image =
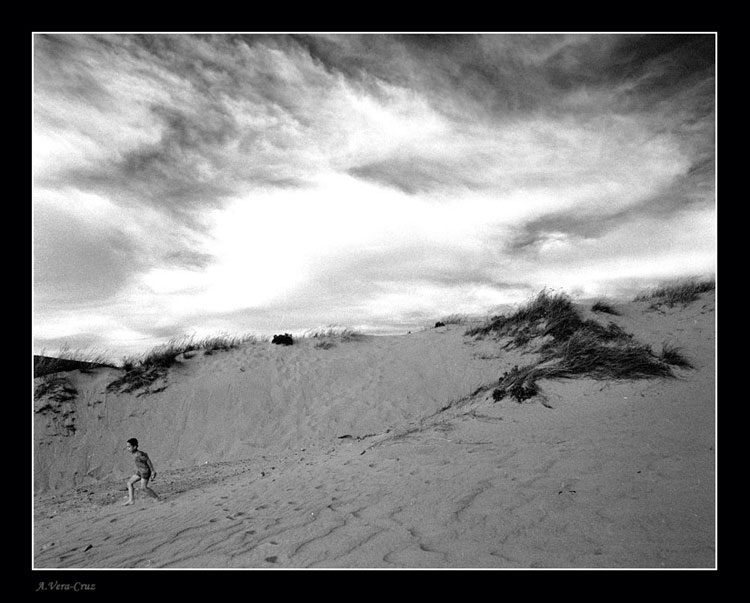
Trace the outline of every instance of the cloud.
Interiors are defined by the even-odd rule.
[[[301,186],[322,168],[341,160],[341,153],[359,153],[366,141],[349,139],[359,131],[373,144],[391,116],[354,86],[322,68],[307,53],[288,41],[266,36],[248,45],[243,38],[175,36],[119,36],[43,37],[36,54],[39,84],[35,106],[37,181],[42,185],[58,182],[111,196],[121,204],[159,206],[175,218],[187,221],[206,206],[220,206],[224,199],[254,186]],[[95,83],[96,95],[78,94],[81,80]],[[65,57],[66,70],[53,69]],[[66,124],[61,137],[60,123]]]
[[[593,290],[616,278],[636,279],[640,264],[644,275],[672,274],[693,265],[709,268],[715,239],[715,75],[714,36],[588,35],[36,35],[34,49],[34,210],[35,322],[46,339],[110,331],[118,347],[189,329],[268,327],[342,319],[383,326],[406,319],[517,300],[537,286],[564,283]]]
[[[39,68],[35,116],[37,123],[35,145],[37,180],[42,187],[58,184],[111,196],[118,204],[160,206],[175,217],[188,217],[196,205],[211,204],[227,188],[215,178],[216,149],[231,136],[232,121],[217,105],[200,101],[187,80],[172,71],[163,63],[147,61],[129,38],[79,36],[70,41],[65,35],[53,38],[43,37],[37,51],[35,63]],[[90,100],[92,96],[69,92],[78,90],[75,82],[83,78],[95,82],[97,103]],[[59,48],[63,48],[69,69],[59,71],[49,68],[60,61]]]
[[[116,227],[102,226],[53,206],[41,206],[36,208],[34,219],[34,281],[36,302],[40,304],[70,304],[83,307],[118,294],[140,267],[140,260],[136,249],[126,234]]]
[[[665,280],[682,276],[706,276],[716,273],[715,251],[717,241],[715,208],[707,206],[692,206],[672,213],[667,216],[636,213],[609,223],[607,228],[599,228],[588,232],[553,228],[551,222],[548,229],[537,232],[534,238],[507,251],[512,260],[504,271],[508,278],[515,276],[540,288],[552,284],[556,287],[574,289],[583,294],[594,295],[633,294],[638,290]],[[617,283],[623,283],[630,287],[628,291]]]
[[[518,223],[517,227],[506,241],[508,253],[512,253],[546,240],[551,233],[562,234],[570,237],[587,239],[600,237],[615,229],[621,229],[629,225],[634,227],[641,220],[668,223],[687,212],[705,212],[715,216],[714,190],[715,167],[712,161],[704,161],[667,180],[660,186],[654,186],[632,204],[609,203],[612,198],[605,198],[606,203],[596,212],[582,213],[580,207],[574,203],[555,212],[549,212],[528,221]],[[716,227],[714,223],[710,231],[716,236]]]
[[[121,207],[106,197],[74,189],[61,188],[57,191],[40,191],[34,198],[33,233],[33,267],[35,300],[38,307],[89,308],[127,294],[144,273],[156,265],[184,269],[206,268],[214,259],[205,249],[206,241],[194,231],[173,222],[157,211],[145,208],[137,211]]]

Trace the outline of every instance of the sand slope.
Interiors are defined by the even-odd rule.
[[[513,568],[591,567],[715,568],[715,437],[714,296],[711,292],[687,307],[654,311],[645,304],[622,304],[620,317],[606,316],[658,350],[666,339],[678,344],[696,365],[671,379],[606,382],[587,379],[541,382],[546,406],[535,398],[521,405],[509,399],[494,403],[488,390],[470,395],[511,366],[526,362],[521,354],[500,351],[494,342],[465,337],[465,324],[394,337],[367,338],[321,350],[312,339],[290,347],[256,344],[232,352],[188,358],[170,374],[164,391],[145,396],[101,394],[111,374],[74,375],[79,394],[67,416],[75,418],[75,431],[61,436],[60,416],[38,413],[35,446],[34,565],[38,568]],[[132,507],[120,507],[132,460],[122,449],[124,439],[135,435],[153,458],[160,474],[152,487],[164,497],[159,503],[140,497]]]

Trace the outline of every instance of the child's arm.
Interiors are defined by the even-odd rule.
[[[156,471],[154,467],[150,458],[148,456],[147,458],[147,462],[152,475],[151,474],[152,480],[156,475]]]

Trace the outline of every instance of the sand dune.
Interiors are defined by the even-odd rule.
[[[233,351],[183,358],[153,394],[112,394],[105,391],[115,372],[112,368],[68,375],[78,395],[35,417],[34,568],[712,568],[716,566],[714,292],[685,307],[650,310],[645,303],[619,304],[620,316],[607,317],[655,348],[668,339],[685,351],[695,368],[677,370],[677,378],[607,381],[588,379],[542,381],[542,396],[520,404],[508,398],[495,403],[487,386],[505,370],[528,359],[519,351],[501,350],[495,340],[466,337],[466,325],[453,325],[395,337],[365,337],[356,341],[336,341],[326,350],[311,338],[287,347],[258,342]],[[159,475],[152,486],[163,498],[157,502],[140,496],[132,507],[121,506],[133,459],[122,450],[125,439],[135,436],[154,460]]]

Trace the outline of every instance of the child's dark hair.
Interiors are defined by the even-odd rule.
[[[137,438],[132,438],[128,440],[127,439],[127,443],[135,447],[138,447],[138,442]]]

